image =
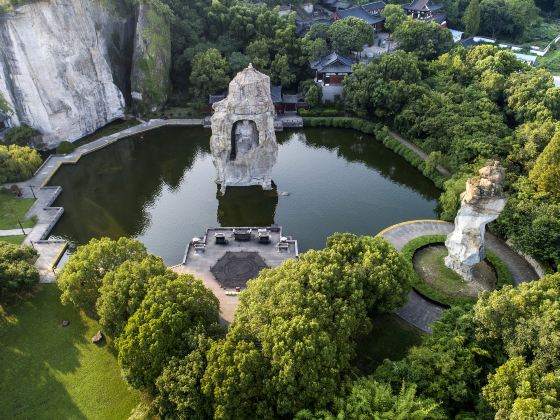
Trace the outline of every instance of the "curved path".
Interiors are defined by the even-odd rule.
[[[401,223],[387,228],[380,232],[377,236],[381,236],[387,240],[399,251],[411,240],[420,236],[429,235],[448,235],[453,229],[453,224],[448,222],[436,220],[418,220]],[[445,307],[428,300],[412,289],[409,296],[409,300],[395,312],[403,319],[425,332],[431,332],[431,325],[441,314]],[[525,281],[531,281],[539,278],[538,274],[528,262],[500,239],[487,232],[486,237],[486,247],[498,256],[508,268],[516,286]]]

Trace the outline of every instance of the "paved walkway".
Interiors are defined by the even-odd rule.
[[[62,164],[75,164],[83,156],[103,148],[124,138],[164,126],[202,126],[202,119],[173,119],[157,120],[145,122],[117,133],[106,136],[76,148],[73,152],[65,155],[50,155],[37,170],[32,178],[16,184],[21,188],[23,197],[33,197],[37,199],[24,217],[37,216],[37,222],[25,238],[24,243],[35,247],[39,253],[39,257],[35,265],[39,271],[41,282],[51,282],[55,281],[54,268],[67,246],[65,241],[47,239],[50,232],[65,210],[61,207],[50,207],[62,191],[61,187],[46,185]]]
[[[399,252],[411,240],[420,236],[429,235],[448,235],[453,229],[453,224],[448,222],[435,220],[419,220],[401,223],[387,228],[378,234],[388,240]],[[410,294],[408,302],[396,311],[400,317],[425,332],[431,332],[431,325],[441,314],[445,307],[428,300],[413,290]],[[540,278],[528,262],[500,239],[487,232],[486,237],[486,248],[496,254],[507,265],[516,286],[525,281],[530,281]]]
[[[21,228],[17,228],[19,229],[14,229],[0,230],[0,237],[5,237],[22,235],[23,234],[27,235],[31,232],[32,228],[24,228],[23,233]]]
[[[403,145],[416,153],[421,159],[425,161],[429,155],[420,148],[412,143],[406,140],[395,132],[389,130],[388,134],[393,138]],[[452,176],[451,172],[446,168],[440,165],[439,164],[436,168],[440,174],[448,178]]]

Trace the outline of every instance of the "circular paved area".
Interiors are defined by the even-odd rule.
[[[245,287],[248,280],[252,279],[257,277],[260,270],[268,267],[260,255],[256,252],[246,252],[244,251],[232,252],[227,251],[216,263],[210,270],[222,287],[230,288],[241,287]]]
[[[399,251],[411,240],[420,236],[429,235],[448,235],[453,229],[453,224],[448,222],[433,220],[419,220],[406,222],[389,227],[378,234],[387,240]],[[396,311],[399,316],[416,327],[426,332],[431,332],[431,325],[441,314],[445,307],[428,300],[412,289],[407,302]],[[516,286],[523,282],[538,279],[538,275],[528,262],[513,250],[502,240],[487,232],[486,237],[486,247],[495,254],[505,263],[509,270]]]

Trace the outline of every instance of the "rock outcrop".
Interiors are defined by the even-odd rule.
[[[227,97],[213,105],[214,113],[211,119],[212,136],[210,142],[213,160],[217,172],[216,181],[221,187],[221,191],[225,192],[227,186],[242,186],[259,185],[266,189],[272,189],[271,172],[277,158],[278,148],[276,141],[274,126],[275,110],[271,97],[269,77],[259,72],[250,66],[238,73],[230,83]]]
[[[156,12],[153,8],[146,3],[141,3],[139,6],[135,37],[131,76],[131,93],[133,109],[140,114],[159,110],[166,103],[169,91],[170,83],[169,77],[171,65],[171,40],[169,19],[165,16]]]
[[[156,43],[157,48],[168,48],[157,56],[169,56],[169,26],[159,24],[158,30],[154,31],[154,15],[141,5],[134,11],[121,0],[102,2],[87,0],[51,0],[31,3],[18,7],[14,11],[0,15],[0,92],[11,109],[8,125],[15,126],[24,123],[40,131],[45,142],[51,147],[64,140],[73,141],[96,130],[111,121],[124,116],[125,102],[131,99],[131,77],[139,77],[134,88],[141,92],[143,109],[151,109],[152,94],[144,95],[147,86],[163,90],[163,101],[167,96],[169,81],[168,75],[170,59],[155,59],[155,65],[147,66],[145,62],[153,63],[152,56],[146,60],[142,55],[150,53],[154,50],[148,45],[153,37],[166,38],[168,43]],[[156,72],[163,72],[160,83],[153,83]],[[157,98],[155,102],[160,103],[162,98]]]
[[[498,161],[479,169],[479,177],[468,179],[466,185],[466,190],[461,196],[461,207],[455,219],[455,227],[453,232],[449,234],[445,243],[448,250],[448,255],[445,259],[445,264],[469,281],[473,280],[473,270],[475,265],[482,261],[485,257],[484,239],[486,224],[498,218],[506,203],[506,199],[503,193],[504,169],[498,166]]]

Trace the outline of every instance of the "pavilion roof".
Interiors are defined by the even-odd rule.
[[[418,12],[435,11],[441,9],[443,6],[439,4],[433,3],[432,0],[414,0],[409,4],[403,6],[404,9],[410,11],[420,11]]]

